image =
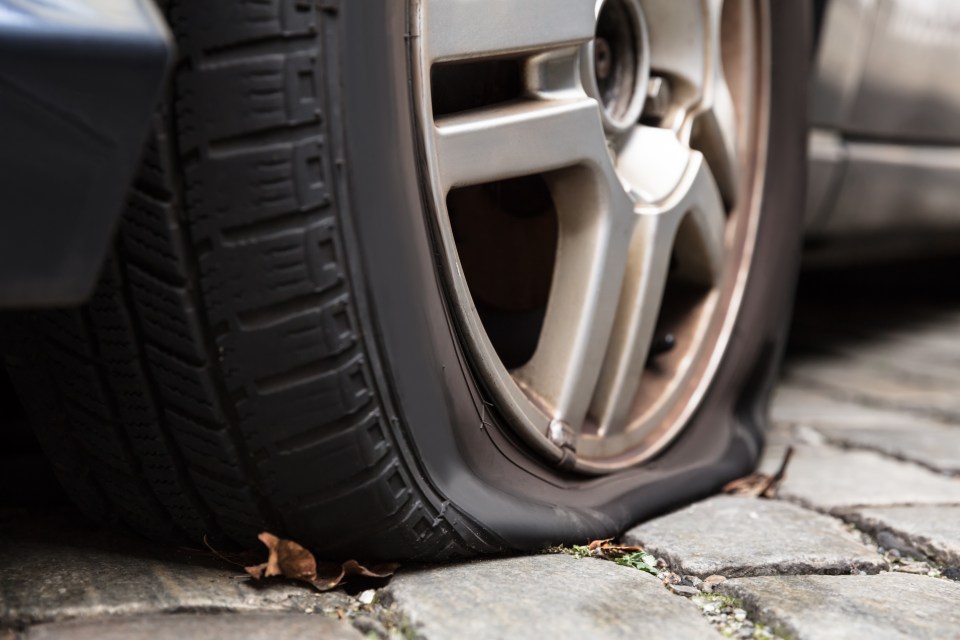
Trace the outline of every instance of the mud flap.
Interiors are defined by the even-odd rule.
[[[0,0],[0,309],[76,304],[88,296],[94,285],[126,197],[174,49],[173,41],[152,0]]]

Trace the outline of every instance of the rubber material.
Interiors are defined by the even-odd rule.
[[[459,346],[435,265],[430,217],[423,206],[406,65],[408,38],[415,38],[404,3],[391,0],[249,3],[182,0],[166,8],[182,56],[124,219],[115,253],[89,306],[20,318],[9,363],[50,456],[76,498],[98,517],[114,517],[158,538],[230,537],[247,546],[262,528],[299,540],[327,556],[442,559],[539,547],[551,542],[578,542],[612,534],[635,520],[707,493],[753,466],[758,456],[764,394],[783,335],[799,252],[805,137],[803,123],[805,43],[796,28],[800,3],[773,2],[776,45],[769,181],[757,259],[764,268],[752,276],[730,354],[689,430],[655,462],[633,471],[592,480],[548,469],[506,430],[479,387]]]
[[[133,528],[159,539],[229,538],[249,547],[265,529],[310,543],[328,556],[455,557],[503,547],[486,542],[481,529],[464,541],[451,533],[457,510],[421,486],[396,452],[401,447],[380,405],[359,329],[341,226],[344,208],[342,157],[330,132],[341,128],[331,57],[324,56],[325,43],[339,40],[338,3],[195,1],[171,2],[166,11],[181,52],[170,96],[160,114],[122,222],[115,255],[107,265],[91,302],[80,309],[37,313],[17,319],[10,370],[65,486],[98,519],[108,511]]]
[[[399,160],[418,154],[409,111],[393,105],[410,105],[406,51],[407,39],[417,37],[401,3],[382,1],[344,4],[346,72],[343,76],[346,110],[347,156],[378,189],[355,188],[351,195],[352,217],[375,322],[371,329],[386,367],[380,378],[391,381],[397,423],[407,427],[425,471],[445,497],[503,538],[511,548],[533,549],[547,542],[583,541],[611,535],[632,523],[718,489],[724,482],[750,471],[758,459],[765,417],[763,406],[785,335],[800,254],[806,135],[806,86],[809,40],[806,3],[772,2],[771,125],[763,212],[755,260],[738,323],[725,359],[701,407],[682,437],[654,462],[629,472],[588,480],[546,470],[510,434],[477,384],[457,340],[438,279],[425,196],[418,189],[417,165]],[[371,36],[371,24],[381,28]],[[376,215],[390,209],[393,215]]]

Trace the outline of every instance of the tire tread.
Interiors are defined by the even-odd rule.
[[[400,441],[405,435],[382,411],[366,344],[360,331],[341,222],[344,210],[333,184],[344,177],[332,169],[328,112],[332,82],[325,78],[323,21],[336,19],[336,3],[275,0],[254,3],[169,1],[165,8],[181,53],[169,98],[158,112],[119,232],[115,254],[107,264],[92,300],[80,310],[38,312],[32,320],[40,357],[10,366],[22,393],[39,397],[28,405],[39,430],[58,434],[43,440],[65,484],[78,483],[73,496],[97,519],[112,514],[135,529],[161,539],[230,539],[249,547],[262,529],[299,539],[330,556],[454,558],[492,550],[485,533],[428,488]],[[53,388],[33,386],[41,370],[55,370]]]

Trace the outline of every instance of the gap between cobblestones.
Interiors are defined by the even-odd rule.
[[[752,638],[758,640],[789,640],[793,636],[786,631],[782,621],[771,615],[764,615],[759,606],[726,594],[702,593],[691,597],[707,619],[722,636],[733,638]],[[783,500],[815,513],[822,513],[841,522],[852,532],[856,533],[865,544],[875,549],[888,562],[889,572],[900,572],[960,582],[960,570],[944,566],[925,554],[919,553],[915,561],[905,557],[891,555],[888,549],[884,554],[883,547],[875,536],[858,526],[855,522],[835,513],[825,513],[797,501]],[[673,573],[673,566],[658,558],[663,564],[665,572]],[[854,571],[850,575],[867,575],[862,571]],[[794,575],[819,575],[809,571]],[[745,629],[754,631],[745,635],[741,632]],[[690,597],[683,594],[674,592],[679,597]],[[783,574],[766,574],[772,576]]]
[[[901,571],[909,573],[919,573],[919,567],[911,567],[909,562],[910,558],[895,554],[891,556],[890,549],[885,548],[880,538],[885,532],[895,535],[905,543],[910,545],[909,534],[889,528],[882,527],[864,528],[857,511],[864,508],[879,509],[917,506],[912,503],[901,503],[893,502],[880,505],[855,505],[843,508],[819,508],[800,498],[778,496],[776,499],[794,504],[802,508],[840,520],[852,531],[856,532],[864,543],[876,548],[889,564],[891,571]],[[915,459],[880,448],[869,446],[832,437],[815,426],[795,422],[787,425],[791,432],[791,439],[804,441],[806,437],[795,432],[800,429],[807,433],[811,432],[822,439],[822,443],[807,443],[848,451],[865,451],[873,453],[884,458],[915,466],[943,477],[953,479],[960,479],[960,474],[948,473]],[[916,545],[912,545],[916,560],[929,566],[930,570],[926,575],[948,579],[960,582],[960,567],[949,566],[922,550]],[[941,502],[931,506],[946,508],[960,507],[960,502]]]
[[[762,612],[760,606],[726,594],[701,591],[702,580],[691,576],[680,576],[665,559],[659,558],[657,576],[674,595],[691,599],[708,622],[723,636],[741,638],[780,639],[789,638],[782,621],[770,612]],[[960,583],[960,567],[948,566],[916,546],[904,532],[882,527],[864,527],[855,506],[840,508],[820,508],[798,497],[776,497],[781,501],[793,504],[813,513],[822,514],[840,522],[883,559],[888,572],[900,572]],[[914,466],[947,478],[958,479],[960,474],[946,472],[922,461],[885,449],[846,440],[841,436],[824,432],[816,427],[797,422],[792,425],[790,441],[805,440],[797,437],[796,429],[802,427],[808,434],[820,439],[819,446],[846,451],[868,451],[884,458]],[[366,626],[363,618],[353,625],[363,633],[383,638],[420,638],[403,611],[390,601],[388,592],[380,592],[371,612],[376,616],[385,634]],[[801,387],[821,393],[826,397],[884,410],[904,408],[867,395],[853,393],[806,379],[794,380]],[[956,415],[934,409],[907,407],[909,413],[930,417],[945,424],[956,426]],[[584,561],[599,559],[585,552],[586,546],[551,550],[578,556]],[[885,533],[893,535],[903,541],[903,546],[912,546],[909,553],[900,548],[884,546]],[[905,504],[868,505],[871,509],[915,505]],[[801,571],[794,575],[818,575],[814,572]],[[851,575],[867,575],[862,571],[852,570]],[[943,503],[936,506],[960,506],[955,503]],[[677,581],[672,588],[667,585],[672,579]],[[775,576],[784,574],[762,574]]]
[[[793,504],[806,510],[833,518],[843,523],[851,532],[855,532],[860,538],[863,543],[876,549],[878,554],[884,558],[889,566],[889,571],[898,571],[897,566],[902,566],[909,563],[910,557],[895,556],[889,557],[884,553],[888,551],[881,543],[878,537],[881,533],[889,529],[879,528],[874,533],[861,527],[854,507],[842,509],[818,509],[804,500],[797,498],[774,498],[774,499]],[[927,564],[935,575],[927,574],[933,577],[943,577],[960,582],[960,567],[949,567],[930,556],[917,549],[915,560]],[[871,508],[904,507],[915,506],[911,504],[901,504],[891,503],[880,505],[870,505]],[[942,503],[934,506],[945,507],[956,507],[960,505],[953,503]],[[899,537],[905,537],[902,532],[888,530]],[[814,573],[799,573],[795,575],[817,575]],[[781,575],[772,573],[749,577],[758,577],[762,575]],[[908,573],[918,573],[914,570],[904,570]]]
[[[949,478],[960,479],[960,472],[952,473],[925,462],[911,458],[905,454],[892,451],[879,446],[872,446],[868,444],[853,441],[840,435],[830,434],[815,426],[802,425],[804,429],[815,432],[822,440],[823,444],[838,449],[846,451],[865,451],[877,454],[893,460],[918,466],[931,472]],[[954,503],[944,503],[954,507]],[[888,506],[901,506],[899,505],[884,505]]]
[[[790,637],[784,630],[783,623],[772,614],[764,614],[759,607],[729,595],[703,592],[697,585],[700,580],[691,576],[679,576],[672,565],[659,557],[657,577],[664,581],[664,588],[677,596],[691,599],[704,617],[724,637],[764,639],[785,639]],[[819,509],[798,498],[774,498],[793,504],[813,513],[823,514],[842,523],[866,545],[875,550],[886,563],[888,571],[923,575],[931,578],[960,581],[960,572],[954,577],[954,568],[945,566],[926,554],[918,553],[916,559],[900,556],[883,547],[879,538],[880,531],[872,532],[860,527],[854,513],[827,509]],[[386,638],[421,638],[403,611],[390,601],[388,592],[380,591],[370,613],[379,623],[379,627],[372,627],[366,615],[354,620],[354,627],[371,637]],[[586,546],[554,549],[548,552],[573,554],[585,561],[595,560],[610,561],[610,559],[599,558],[588,551]],[[845,450],[868,450],[882,456],[926,468],[913,460],[897,458],[884,451],[876,451],[868,447],[844,446]],[[672,578],[680,579],[672,590],[666,583]],[[818,575],[813,572],[799,572],[795,575]],[[852,575],[866,575],[863,571],[853,570]],[[676,590],[676,586],[688,588]]]
[[[790,503],[809,511],[827,516],[840,521],[852,532],[858,534],[863,543],[875,549],[886,561],[890,571],[898,571],[909,573],[926,575],[960,582],[960,567],[950,567],[915,547],[915,560],[928,566],[929,570],[921,572],[920,567],[910,562],[911,558],[900,555],[891,555],[878,538],[886,529],[881,527],[873,531],[862,528],[855,510],[867,507],[871,508],[906,507],[915,506],[910,503],[892,503],[877,505],[852,506],[838,509],[819,508],[800,498],[778,496],[774,499]],[[927,470],[936,472],[913,460],[892,456],[886,452],[858,446],[838,447],[852,451],[869,451],[890,459],[918,466]],[[933,505],[940,507],[956,507],[960,504],[950,502]],[[899,537],[910,538],[901,532],[890,531]],[[937,472],[947,477],[957,478],[957,475],[949,475]]]
[[[902,553],[900,549],[883,547],[881,537],[887,529],[880,527],[873,530],[862,527],[854,506],[847,509],[820,509],[804,500],[796,498],[775,497],[774,499],[790,503],[811,512],[825,515],[842,523],[851,533],[855,533],[864,544],[875,550],[886,562],[888,572],[899,572],[956,582],[960,582],[960,567],[950,567],[913,545],[912,553]],[[785,632],[781,621],[763,614],[757,607],[728,595],[702,594],[693,598],[717,599],[738,611],[741,619],[752,623],[753,627],[759,630],[757,636],[737,635],[740,631],[709,617],[712,607],[701,606],[701,610],[719,632],[728,637],[764,637],[786,638],[790,635]],[[869,451],[882,457],[913,465],[948,478],[959,478],[960,474],[949,474],[905,456],[894,455],[889,451],[847,442],[838,442],[814,427],[801,425],[817,434],[827,446],[850,451]],[[889,531],[909,544],[909,536],[897,531]],[[871,509],[913,505],[870,505]],[[935,506],[958,506],[953,503],[942,503]],[[817,575],[810,572],[799,572],[795,575]],[[867,575],[862,571],[852,571],[851,574]],[[672,567],[664,562],[666,571],[672,571]]]
[[[709,587],[710,591],[705,590],[705,581],[693,576],[680,576],[664,558],[656,558],[656,565],[660,570],[654,574],[663,584],[664,588],[677,597],[688,598],[697,606],[701,614],[722,636],[758,640],[787,640],[786,636],[776,633],[767,623],[755,621],[755,612],[751,612],[741,600],[737,598],[712,592],[713,584]],[[569,548],[563,546],[547,548],[543,553],[564,553],[581,560],[596,560],[608,562],[617,562],[614,558],[606,557],[591,550],[586,546],[575,545]],[[639,571],[653,572],[646,569],[634,568]],[[623,566],[632,566],[628,564],[617,563]],[[672,582],[675,578],[679,582]]]
[[[679,568],[660,558],[657,576],[662,579],[672,576],[679,578],[675,586],[687,587],[693,590],[678,590],[663,586],[677,596],[691,599],[701,614],[722,636],[746,638],[786,638],[783,623],[771,612],[763,612],[759,606],[728,594],[704,593],[697,583],[700,579],[677,575]],[[315,608],[300,609],[304,612],[347,620],[358,631],[368,638],[383,638],[411,640],[423,637],[401,606],[394,602],[388,589],[352,595],[341,592]],[[793,504],[809,512],[825,515],[840,522],[885,560],[889,571],[923,575],[931,578],[960,582],[960,568],[946,565],[913,544],[917,560],[909,560],[901,550],[884,547],[883,533],[889,528],[865,526],[861,523],[858,507],[818,508],[802,499],[794,497],[778,497],[774,500]],[[852,451],[869,451],[883,458],[897,461],[930,471],[928,467],[915,460],[894,455],[889,452],[851,443],[837,444],[814,426],[805,425],[798,421],[781,430],[787,442],[796,442],[814,434],[823,438],[824,448]],[[164,612],[171,614],[208,613],[221,610],[207,607],[191,608],[182,607]],[[890,528],[892,533],[911,543],[910,535]],[[911,505],[884,504],[868,506],[877,509]],[[817,572],[799,571],[794,575],[811,576]],[[780,576],[788,574],[774,572],[761,575]],[[934,470],[939,475],[957,479],[956,475],[951,476]],[[960,506],[956,504],[939,503],[935,506]]]

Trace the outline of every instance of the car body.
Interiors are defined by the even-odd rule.
[[[59,0],[52,2],[32,0],[0,0],[0,123],[5,133],[0,149],[0,189],[6,206],[0,222],[0,309],[75,304],[88,297],[104,259],[137,166],[146,134],[173,52],[172,38],[152,2],[143,0]]]
[[[0,190],[9,206],[0,223],[0,307],[17,308],[78,303],[89,294],[108,245],[159,86],[173,50],[172,40],[148,0],[60,0],[54,3],[25,0],[0,0],[0,45],[4,52],[0,78],[6,88],[0,98],[0,118],[10,136],[0,152]],[[954,248],[960,223],[960,87],[947,81],[960,59],[960,6],[946,0],[818,0],[809,119],[811,131],[806,226],[810,262],[834,262],[908,254],[933,247]],[[103,99],[85,104],[63,79],[82,75]],[[52,110],[36,105],[60,105]]]
[[[960,87],[952,79],[960,62],[960,4],[946,0],[828,0],[822,9],[810,98],[810,163],[806,223],[809,258],[827,260],[887,257],[937,249],[954,249],[960,222]]]

